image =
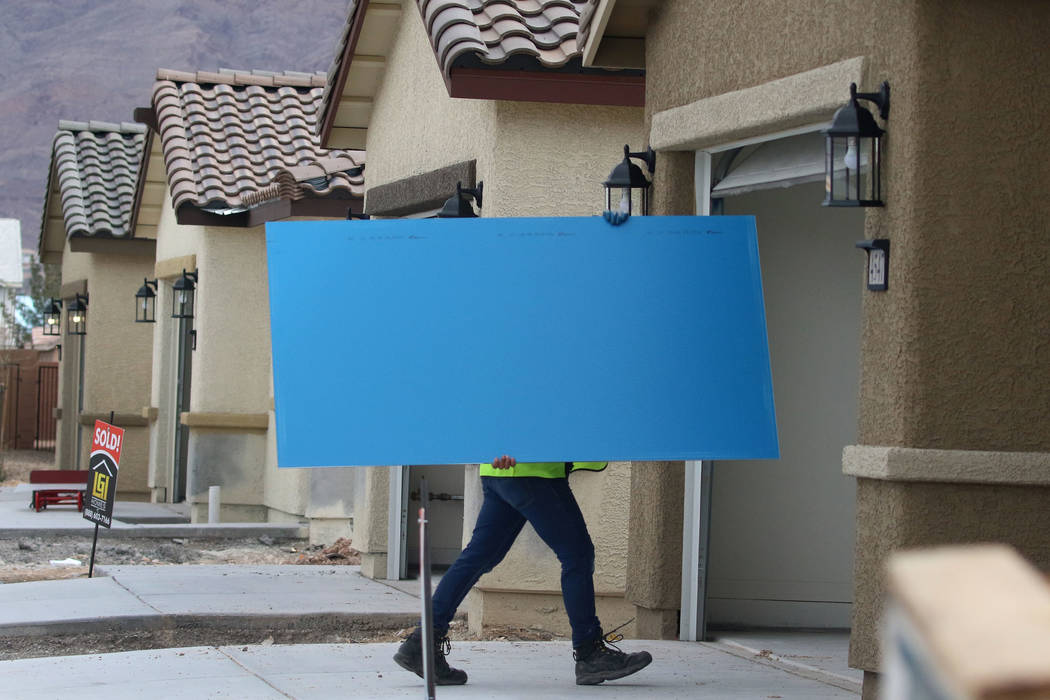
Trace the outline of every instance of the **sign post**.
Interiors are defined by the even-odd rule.
[[[95,526],[88,577],[92,577],[99,526],[111,527],[120,457],[125,430],[96,419],[92,449],[90,455],[88,489],[82,514],[83,518],[93,522]]]
[[[435,655],[431,581],[428,523],[428,512],[429,494],[426,479],[422,479],[420,484],[421,504],[419,510],[420,544],[420,573],[422,609],[421,624],[425,695],[426,700],[435,700],[435,682],[434,653]]]

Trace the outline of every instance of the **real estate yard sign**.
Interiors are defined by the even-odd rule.
[[[120,457],[123,443],[124,430],[101,421],[96,420],[92,448],[90,456],[88,490],[83,511],[83,518],[107,528],[111,527]]]

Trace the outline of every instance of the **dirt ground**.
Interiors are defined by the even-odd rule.
[[[23,450],[1,450],[0,455],[0,486],[12,486],[22,483],[28,483],[30,471],[36,469],[46,469],[54,467],[55,452],[47,451]]]
[[[206,538],[130,538],[117,541],[100,541],[96,548],[95,565],[154,565],[158,566],[224,564],[257,565],[354,565],[360,563],[360,555],[348,539],[340,539],[328,546],[311,545],[305,539],[279,539],[261,537],[236,539]],[[0,584],[87,577],[91,548],[90,538],[49,537],[0,538]],[[12,486],[28,482],[30,470],[52,467],[54,453],[22,450],[0,452],[0,486]],[[549,641],[562,638],[542,629],[502,626],[485,628],[480,635],[471,634],[464,621],[454,621],[449,631],[451,641]],[[363,635],[357,634],[352,638],[332,638],[331,642],[395,642],[407,636],[411,629],[377,629]],[[100,642],[99,650],[115,645]],[[142,648],[151,648],[147,640]]]

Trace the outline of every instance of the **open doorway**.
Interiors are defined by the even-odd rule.
[[[181,503],[186,500],[188,461],[189,426],[182,424],[181,414],[190,410],[193,341],[192,318],[178,318],[173,325],[176,335],[176,379],[174,396],[173,427],[173,458],[171,503]]]
[[[721,214],[756,216],[781,454],[780,460],[714,463],[713,474],[707,602],[708,623],[713,627],[849,628],[852,591],[855,497],[853,480],[841,474],[841,448],[856,441],[860,354],[862,256],[853,245],[864,233],[864,211],[822,208],[823,187],[821,182],[763,183],[754,176],[749,186],[722,195]]]
[[[401,578],[414,578],[419,568],[419,534],[417,514],[421,503],[421,479],[426,479],[429,498],[428,524],[431,565],[438,570],[448,569],[462,550],[464,490],[464,469],[463,465],[413,465],[408,468],[407,498],[404,502],[407,512],[402,531],[402,540],[405,545],[405,568],[401,570]]]

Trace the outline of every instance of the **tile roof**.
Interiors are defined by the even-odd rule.
[[[577,39],[581,51],[587,43],[592,27],[592,23],[598,4],[598,0],[587,0],[579,6],[580,11],[579,28]]]
[[[531,59],[542,68],[560,68],[581,54],[577,42],[581,9],[587,5],[586,0],[416,0],[432,44],[445,76],[449,75],[457,59],[475,60],[486,65],[500,65],[515,55]]]
[[[92,121],[84,122],[62,120],[53,141],[52,160],[47,196],[51,198],[53,190],[60,195],[66,235],[130,237],[139,174],[145,158],[146,130],[142,124]],[[45,200],[44,213],[44,227],[47,219],[48,204]]]
[[[315,130],[325,83],[324,73],[237,71],[223,69],[217,72],[158,71],[153,93],[153,106],[175,210],[186,205],[217,212],[241,211],[273,199],[302,199],[311,197],[362,198],[364,151],[339,151],[320,148]]]

